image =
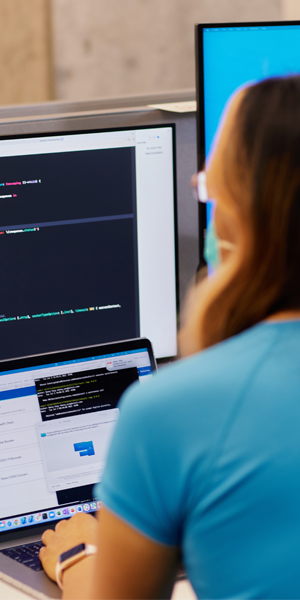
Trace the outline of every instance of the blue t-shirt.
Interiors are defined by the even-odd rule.
[[[143,534],[162,544],[181,546],[184,565],[198,598],[294,598],[300,598],[300,321],[277,323],[262,323],[197,355],[164,368],[147,383],[133,385],[122,400],[119,420],[114,434],[102,483],[97,489],[105,505]]]

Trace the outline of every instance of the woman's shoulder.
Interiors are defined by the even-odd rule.
[[[270,352],[270,348],[276,343],[278,336],[277,328],[265,323],[261,323],[244,332],[196,354],[159,368],[151,380],[141,386],[134,386],[134,395],[146,397],[153,394],[163,394],[165,398],[169,395],[173,398],[184,390],[191,392],[203,389],[209,384],[209,389],[221,379],[226,382],[242,378],[257,361],[261,362],[264,356]],[[299,327],[299,343],[300,341],[300,325]]]
[[[131,413],[130,418],[136,418],[152,420],[158,417],[163,421],[167,418],[170,422],[172,414],[178,421],[178,414],[183,411],[200,416],[204,413],[211,416],[214,421],[232,406],[251,375],[255,376],[255,370],[263,368],[264,360],[269,360],[272,349],[278,343],[278,328],[262,323],[246,331],[193,356],[182,359],[170,365],[161,367],[151,379],[142,384],[135,384],[125,393],[121,406],[121,413],[126,407],[126,412]],[[299,345],[300,343],[300,324],[299,326]]]

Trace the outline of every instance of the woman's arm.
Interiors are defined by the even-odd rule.
[[[121,599],[125,598],[136,599],[169,597],[176,572],[178,557],[178,549],[157,543],[143,535],[103,506],[100,512],[99,524],[89,515],[78,514],[67,522],[61,520],[55,532],[49,531],[45,532],[42,539],[46,546],[41,552],[40,557],[45,570],[50,577],[54,579],[55,567],[59,554],[80,543],[96,543],[98,550],[98,554],[84,559],[80,562],[66,570],[63,577],[64,590],[63,599]]]

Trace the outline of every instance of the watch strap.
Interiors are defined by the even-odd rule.
[[[56,581],[60,589],[63,590],[63,585],[62,576],[64,571],[68,568],[80,561],[84,558],[88,556],[95,555],[97,552],[97,546],[89,544],[83,544],[84,548],[79,550],[77,553],[64,560],[64,558],[61,562],[61,559],[66,553],[61,554],[58,561],[56,565],[55,571]],[[69,550],[69,552],[76,550],[77,546]]]

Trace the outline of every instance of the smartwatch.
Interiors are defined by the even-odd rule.
[[[82,543],[61,554],[58,561],[56,565],[55,573],[56,577],[56,581],[60,589],[63,590],[63,584],[62,579],[63,571],[88,556],[97,554],[97,548],[95,545],[87,544]]]

